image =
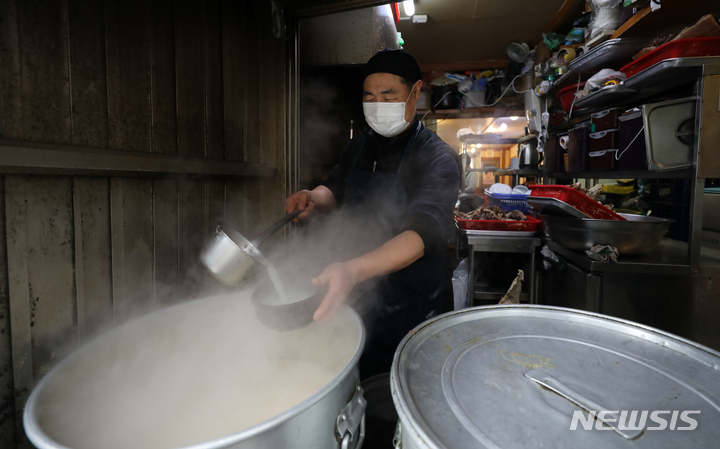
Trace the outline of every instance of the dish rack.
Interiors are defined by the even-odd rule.
[[[534,232],[537,230],[537,225],[541,223],[540,220],[530,217],[525,217],[528,219],[524,221],[500,220],[467,220],[456,218],[457,223],[459,228],[465,230],[503,231],[511,231]]]
[[[620,69],[629,78],[646,69],[666,59],[692,57],[713,56],[720,55],[720,37],[705,37],[701,38],[681,39],[664,44]]]
[[[559,185],[533,185],[528,187],[531,189],[531,197],[544,197],[555,198],[566,203],[594,219],[614,220],[625,221],[623,217],[597,202],[586,195],[570,187]]]

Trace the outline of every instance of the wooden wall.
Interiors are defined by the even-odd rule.
[[[90,336],[133,315],[189,298],[217,284],[197,265],[198,252],[219,218],[227,221],[243,233],[251,235],[283,214],[287,169],[287,128],[288,42],[272,37],[270,0],[3,0],[0,4],[0,134],[3,139],[158,154],[256,164],[277,169],[271,178],[237,178],[162,176],[77,176],[70,171],[62,176],[41,175],[28,166],[23,173],[0,169],[0,308],[0,448],[30,447],[22,430],[22,409],[31,389],[56,362]]]

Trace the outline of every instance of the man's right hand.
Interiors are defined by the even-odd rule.
[[[286,199],[286,212],[290,213],[298,209],[304,211],[293,220],[295,222],[305,219],[313,213],[315,206],[312,200],[312,196],[310,190],[302,190],[293,194]]]

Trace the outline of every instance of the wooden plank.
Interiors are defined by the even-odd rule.
[[[206,149],[206,157],[213,159],[223,159],[225,154],[223,80],[222,11],[220,0],[204,2],[205,58],[205,101],[206,135],[205,139]]]
[[[149,3],[150,15],[151,88],[152,114],[152,149],[154,153],[177,155],[177,127],[175,77],[175,38],[173,0],[154,0]]]
[[[113,292],[112,296],[113,308],[113,316],[116,322],[120,307],[126,303],[125,278],[125,252],[124,209],[123,178],[111,178],[110,183],[110,201],[111,247],[112,285]]]
[[[107,76],[106,71],[104,15],[103,3],[92,0],[68,0],[68,17],[70,60],[70,74],[72,98],[72,140],[75,145],[106,148],[108,144]]]
[[[178,183],[179,203],[179,255],[180,293],[187,298],[192,298],[200,291],[207,279],[207,270],[198,263],[199,256],[207,234],[206,187],[204,181],[197,181],[185,180]]]
[[[5,205],[8,281],[10,331],[12,346],[13,377],[15,398],[15,424],[18,448],[32,448],[24,433],[22,417],[25,404],[34,385],[32,355],[32,346],[30,300],[27,262],[28,256],[28,245],[26,228],[27,216],[25,185],[23,178],[16,176],[5,176]]]
[[[30,301],[30,325],[32,329],[32,355],[33,377],[37,382],[58,362],[77,346],[76,288],[74,266],[74,226],[72,188],[71,177],[26,177],[23,183],[26,199],[27,270]]]
[[[178,137],[178,154],[182,156],[197,157],[205,157],[205,55],[203,19],[203,6],[200,0],[176,2],[175,15],[176,82]]]
[[[461,72],[468,71],[475,71],[491,69],[506,68],[507,66],[507,59],[495,59],[491,60],[465,61],[442,63],[426,63],[420,64],[421,72],[440,71],[457,71]]]
[[[17,0],[8,0],[0,2],[0,42],[0,84],[1,123],[2,123],[1,131],[4,138],[13,139],[23,139],[23,121],[21,91],[21,76],[18,26],[17,17]]]
[[[108,92],[109,148],[151,152],[150,74],[147,2],[140,0],[106,0],[105,5],[105,17],[107,60]]]
[[[207,228],[206,239],[208,239],[215,234],[215,230],[217,226],[218,221],[226,221],[225,201],[226,202],[225,182],[221,181],[208,181],[207,184],[207,201],[206,199],[208,213],[207,218]]]
[[[247,127],[246,140],[245,160],[249,162],[260,163],[263,158],[262,150],[260,146],[260,93],[258,87],[260,83],[260,50],[258,40],[260,32],[260,27],[256,18],[260,13],[260,5],[258,1],[242,2],[245,9],[243,17],[245,22],[243,27],[245,44],[247,48],[246,73],[246,106],[245,110]]]
[[[152,181],[144,179],[123,179],[124,250],[125,260],[125,297],[123,303],[116,305],[116,311],[120,309],[121,320],[137,316],[157,308],[154,298],[153,271],[154,266],[152,192]]]
[[[225,211],[225,221],[231,226],[237,230],[245,230],[247,227],[247,199],[245,193],[245,181],[226,181]]]
[[[78,324],[78,334],[81,341],[88,339],[106,329],[113,323],[113,304],[112,300],[113,288],[111,246],[110,205],[110,181],[106,178],[90,178],[81,177],[73,179],[73,206],[75,218],[75,254]]]
[[[246,115],[246,81],[247,51],[242,32],[245,26],[243,14],[243,10],[241,2],[230,0],[223,0],[222,4],[223,58],[223,78],[225,133],[225,158],[230,161],[245,161],[245,137],[247,126],[245,121]]]
[[[24,0],[17,3],[18,7],[21,81],[21,98],[23,106],[22,124],[23,128],[23,136],[26,140],[58,143],[71,143],[71,114],[66,11],[64,2],[58,2],[54,0]]]
[[[251,240],[264,229],[263,224],[267,225],[272,224],[267,221],[263,215],[263,206],[262,185],[260,181],[246,181],[245,186],[245,193],[247,197],[247,217],[245,221],[245,227],[241,233]]]
[[[160,306],[173,304],[178,301],[178,284],[179,280],[178,265],[178,224],[178,186],[176,180],[153,180],[153,196],[155,267],[155,296]]]
[[[558,27],[567,19],[568,14],[572,11],[574,7],[580,0],[565,0],[556,13],[552,18],[543,31],[543,33],[549,33],[553,32],[558,31]]]
[[[646,16],[651,13],[651,6],[648,6],[639,11],[624,23],[612,34],[610,38],[613,39],[617,38],[621,36],[628,30]]]
[[[16,440],[15,397],[13,383],[13,375],[10,316],[10,303],[8,287],[7,238],[2,238],[0,242],[0,448],[16,448]],[[0,176],[0,236],[6,236],[5,218],[5,194],[4,181]]]

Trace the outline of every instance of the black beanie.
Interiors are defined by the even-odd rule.
[[[363,79],[372,74],[377,73],[390,73],[401,77],[413,83],[422,79],[422,74],[417,60],[410,54],[402,50],[396,50],[386,49],[378,52],[368,60],[364,68]]]

